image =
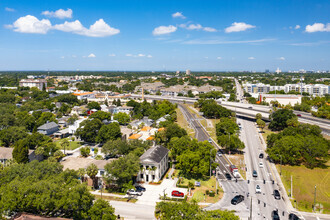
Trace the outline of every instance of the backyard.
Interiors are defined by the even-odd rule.
[[[81,143],[77,141],[73,141],[69,138],[65,138],[55,141],[56,146],[63,150],[63,146],[62,148],[61,144],[65,139],[69,141],[69,147],[66,147],[65,150],[73,150],[81,146]]]

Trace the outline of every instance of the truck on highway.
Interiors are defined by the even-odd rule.
[[[230,170],[234,177],[239,178],[240,176],[238,170],[238,168],[234,165],[230,165]]]

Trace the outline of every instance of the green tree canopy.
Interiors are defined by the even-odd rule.
[[[129,183],[132,179],[134,175],[138,173],[140,167],[139,162],[139,157],[133,154],[128,154],[127,156],[121,157],[117,160],[112,161],[112,162],[105,165],[105,169],[107,173],[105,177],[106,182],[109,184],[117,184],[118,188],[122,188],[125,183]]]
[[[130,121],[130,116],[127,114],[123,112],[119,112],[119,113],[114,114],[114,120],[116,120],[120,123],[118,124],[124,125],[128,124]]]
[[[120,127],[118,123],[114,122],[107,125],[103,125],[100,129],[98,133],[98,135],[96,139],[96,142],[103,143],[107,142],[109,140],[115,140],[119,138],[121,138],[121,132]]]
[[[28,146],[27,146],[28,144],[26,140],[22,139],[23,140],[18,140],[15,144],[14,149],[12,155],[14,159],[17,163],[25,163],[29,162],[29,158],[28,154],[29,154]]]
[[[101,128],[103,124],[99,119],[94,119],[90,120],[86,120],[81,123],[79,128],[77,129],[76,134],[78,136],[83,140],[87,142],[94,143],[98,133]]]
[[[93,113],[90,115],[90,118],[99,119],[100,121],[107,120],[111,120],[111,113],[106,112],[102,111],[98,111]]]
[[[89,102],[87,105],[88,109],[95,109],[100,110],[101,108],[100,104],[98,102],[92,101],[93,102]]]
[[[269,128],[276,131],[282,130],[288,126],[287,123],[288,120],[292,118],[297,117],[293,112],[292,110],[284,109],[279,109],[271,114],[271,121],[269,125]]]

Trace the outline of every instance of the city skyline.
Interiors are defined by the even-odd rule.
[[[123,1],[119,2],[101,1],[94,5],[92,2],[64,1],[32,1],[25,3],[18,1],[3,1],[0,5],[2,16],[0,35],[1,61],[0,70],[128,70],[156,70],[181,70],[190,69],[194,71],[237,71],[248,70],[255,71],[274,70],[278,67],[283,70],[330,70],[329,38],[330,30],[329,15],[330,3],[326,1],[269,1],[265,2],[255,1],[202,1],[183,1],[149,2]]]

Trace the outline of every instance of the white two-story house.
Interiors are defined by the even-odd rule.
[[[169,150],[163,146],[157,145],[151,148],[144,153],[140,158],[140,170],[137,177],[137,181],[140,182],[159,182],[161,179],[165,174],[168,169],[168,154]]]

